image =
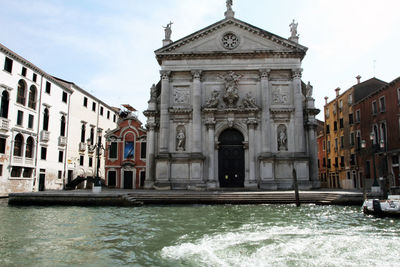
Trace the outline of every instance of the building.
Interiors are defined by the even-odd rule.
[[[323,121],[318,120],[317,135],[318,158],[318,172],[321,188],[327,188],[328,186],[327,172],[326,157],[326,143],[324,131],[325,122]]]
[[[0,108],[1,112],[0,143],[0,194],[15,192],[29,192],[39,190],[56,190],[63,189],[66,183],[74,177],[82,174],[86,176],[93,175],[93,170],[97,168],[98,163],[94,161],[93,148],[94,134],[100,133],[102,137],[106,130],[115,128],[118,116],[118,112],[73,83],[51,76],[27,60],[0,44],[0,62],[4,62],[3,70],[0,74],[0,87],[2,99]],[[82,132],[75,129],[82,129],[82,125],[87,125],[88,129],[85,133],[83,145],[81,143]],[[104,179],[104,158],[100,158],[100,174]],[[92,138],[89,147],[86,138]],[[85,100],[90,107],[84,107]],[[104,140],[99,139],[104,145]],[[93,111],[88,113],[88,109]]]
[[[147,118],[148,133],[147,138],[146,187],[158,186],[168,188],[183,189],[237,187],[242,188],[287,189],[293,187],[293,172],[295,168],[300,188],[312,188],[319,187],[315,128],[317,124],[315,116],[320,111],[315,108],[311,84],[305,85],[301,80],[301,63],[308,49],[298,43],[297,24],[293,21],[290,27],[291,35],[288,39],[280,37],[235,18],[231,5],[228,0],[224,19],[174,42],[171,41],[171,23],[166,26],[163,47],[155,51],[156,57],[161,69],[161,81],[152,87],[148,108],[144,113]]]
[[[128,105],[123,105],[128,109],[121,114],[117,128],[108,131],[105,137],[107,141],[106,146],[106,164],[105,168],[106,180],[106,185],[110,188],[137,189],[144,186],[146,166],[146,130],[142,127],[142,123],[138,119],[135,113],[135,109]]]
[[[359,189],[363,187],[363,182],[362,171],[360,171],[359,160],[361,145],[361,132],[359,126],[361,122],[361,111],[354,103],[363,102],[366,96],[388,84],[376,78],[372,78],[363,82],[360,81],[361,77],[357,76],[357,83],[341,94],[340,93],[340,88],[335,89],[336,93],[336,98],[329,102],[325,97],[326,102],[324,108],[325,123],[324,142],[322,146],[323,153],[326,159],[326,168],[320,169],[320,176],[325,176],[327,179],[327,188],[355,189]],[[366,119],[363,123],[370,123]],[[323,167],[325,162],[323,158]],[[321,173],[324,170],[325,174]]]

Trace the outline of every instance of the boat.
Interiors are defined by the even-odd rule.
[[[388,199],[384,200],[374,199],[366,199],[364,202],[362,207],[364,214],[373,215],[377,217],[399,217],[400,219],[400,195],[390,195],[389,194]]]

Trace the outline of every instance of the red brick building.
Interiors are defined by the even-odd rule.
[[[356,126],[359,133],[357,140],[358,146],[358,163],[361,175],[365,175],[367,188],[371,185],[380,186],[383,180],[386,182],[386,186],[399,187],[399,165],[400,143],[400,77],[355,102],[354,109],[356,113]]]
[[[146,152],[146,131],[142,126],[142,124],[134,113],[135,110],[130,105],[125,105],[128,109],[128,111],[121,112],[120,120],[118,122],[118,127],[108,132],[105,136],[107,141],[105,154],[106,160],[105,166],[106,178],[106,185],[111,188],[132,189],[141,188],[144,183],[146,162],[145,164]]]

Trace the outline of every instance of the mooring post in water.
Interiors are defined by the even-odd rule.
[[[298,208],[300,205],[299,193],[298,189],[297,174],[295,169],[294,167],[292,172],[293,176],[293,181],[295,193],[295,197],[296,205]]]

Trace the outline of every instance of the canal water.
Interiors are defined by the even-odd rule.
[[[171,206],[114,207],[9,207],[6,200],[0,198],[0,266],[399,266],[400,246],[400,220],[374,218],[363,215],[359,207],[302,205],[299,209],[293,205],[209,205]]]

